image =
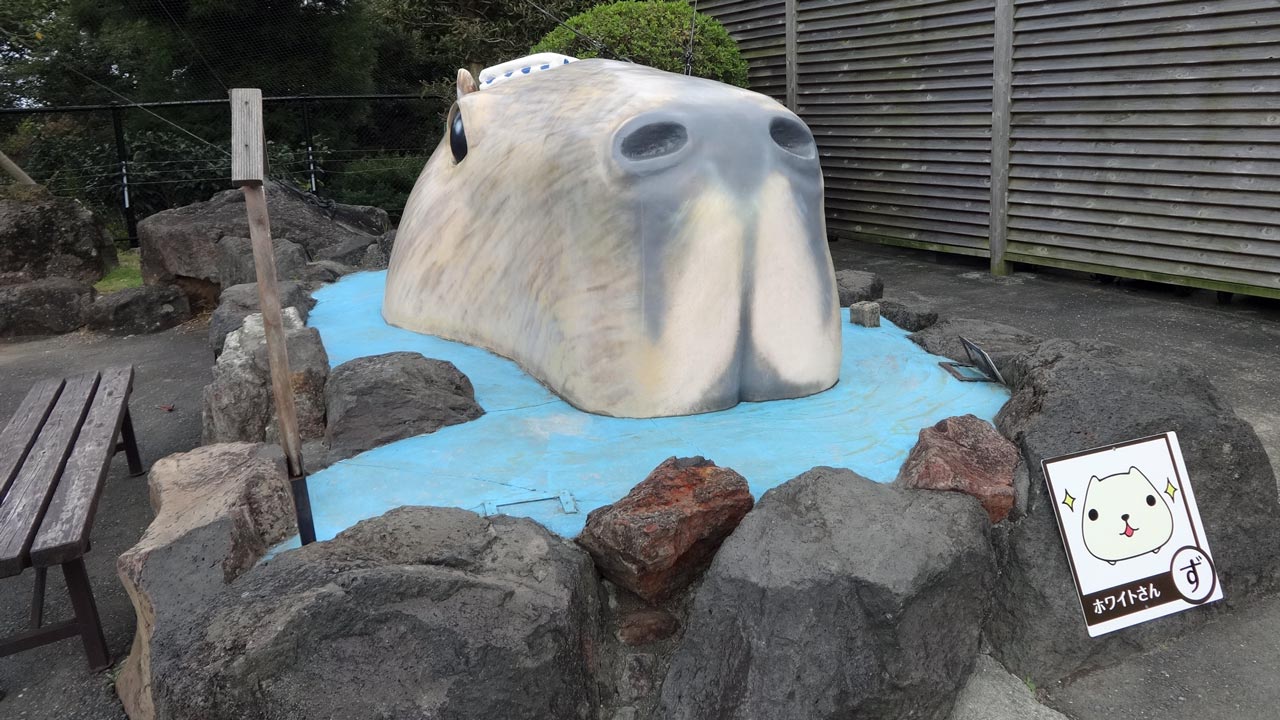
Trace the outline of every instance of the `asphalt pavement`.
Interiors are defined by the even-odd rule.
[[[1261,438],[1280,479],[1280,301],[1236,295],[1224,305],[1214,292],[1129,280],[1102,281],[1089,276],[1021,266],[1012,275],[997,278],[986,271],[986,260],[843,241],[830,245],[836,267],[875,271],[884,281],[886,298],[929,301],[942,316],[978,318],[1011,325],[1041,337],[1109,342],[1129,349],[1180,358],[1200,366],[1241,417],[1251,422]]]
[[[1021,267],[1007,278],[990,276],[983,260],[839,241],[831,246],[837,268],[869,270],[882,276],[886,298],[929,302],[943,317],[972,317],[1007,324],[1042,337],[1109,342],[1133,350],[1180,358],[1199,365],[1240,416],[1254,424],[1280,480],[1280,301],[1244,297],[1220,298],[1215,292],[1179,289],[1165,285]],[[1280,597],[1267,597],[1223,615],[1166,646],[1052,687],[1027,688],[990,658],[981,658],[974,679],[960,698],[952,720],[1028,720],[1060,717],[1036,701],[1074,720],[1274,720],[1280,717]]]
[[[161,457],[197,446],[200,440],[200,399],[203,386],[210,382],[212,359],[202,320],[160,333],[122,338],[82,333],[32,341],[0,343],[0,419],[8,419],[35,381],[48,377],[64,377],[117,365],[132,364],[136,369],[130,407],[140,450],[146,465]],[[72,638],[0,660],[0,717],[4,719],[115,720],[125,717],[111,684],[116,672],[89,673],[80,641]],[[135,623],[134,610],[115,573],[115,557],[136,543],[152,519],[146,477],[130,478],[123,453],[114,458],[97,513],[86,563],[113,661],[123,660],[133,639]],[[0,580],[0,637],[26,629],[33,573],[29,570],[21,575]],[[72,616],[60,572],[49,572],[45,614],[46,622],[55,622]]]

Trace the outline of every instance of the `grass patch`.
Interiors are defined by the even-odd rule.
[[[100,293],[105,294],[143,285],[140,267],[140,256],[137,249],[118,252],[119,265],[113,269],[93,286]]]

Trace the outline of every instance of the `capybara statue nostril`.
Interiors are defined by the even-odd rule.
[[[659,120],[654,122],[646,123],[627,132],[620,142],[619,149],[621,155],[628,160],[639,161],[663,157],[679,151],[688,141],[688,131],[684,125],[670,120]]]
[[[777,145],[788,152],[801,158],[808,159],[816,157],[817,151],[816,143],[809,129],[797,119],[786,117],[776,117],[770,123],[770,136]]]

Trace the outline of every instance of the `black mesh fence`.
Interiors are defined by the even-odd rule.
[[[0,148],[33,178],[57,194],[79,198],[100,216],[118,239],[133,236],[133,222],[159,211],[199,201],[230,187],[228,88],[255,87],[262,89],[271,173],[304,189],[337,202],[378,205],[397,218],[418,173],[438,141],[453,97],[453,79],[458,66],[473,70],[519,56],[561,19],[595,4],[590,0],[17,0],[0,0]]]
[[[0,136],[6,137],[6,150],[34,180],[59,195],[78,198],[102,218],[119,239],[131,236],[130,222],[162,210],[199,201],[230,187],[229,135],[230,119],[227,103],[150,107],[122,106],[51,112],[40,109],[9,111],[0,116]],[[378,205],[397,217],[418,173],[440,137],[449,102],[432,96],[379,97],[268,98],[264,103],[271,175],[336,202]],[[203,135],[177,129],[205,128]]]

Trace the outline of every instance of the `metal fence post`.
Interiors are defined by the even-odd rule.
[[[120,106],[112,106],[111,111],[112,121],[115,137],[121,184],[121,209],[125,220],[130,247],[139,247],[136,217],[131,203],[129,186],[128,169],[128,151],[125,139],[123,121],[123,114]]]
[[[316,170],[313,148],[313,135],[309,113],[310,102],[302,102],[305,138],[306,142],[307,161],[309,178],[309,189],[312,194],[317,193]]]

